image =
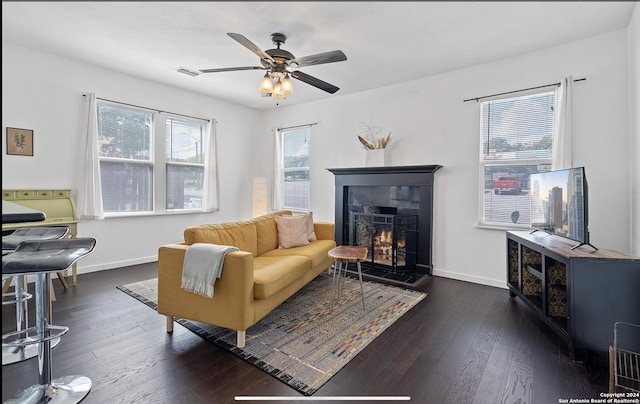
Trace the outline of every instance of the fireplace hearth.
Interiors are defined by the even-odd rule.
[[[362,263],[363,276],[371,280],[414,287],[426,280],[432,273],[432,232],[434,172],[441,168],[440,164],[427,166],[406,166],[327,169],[335,175],[335,236],[337,245],[351,245],[366,246],[368,250],[367,260]]]

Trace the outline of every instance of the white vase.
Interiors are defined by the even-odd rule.
[[[365,167],[378,167],[386,165],[386,149],[374,149],[372,150],[365,150]]]

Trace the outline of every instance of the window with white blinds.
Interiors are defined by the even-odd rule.
[[[480,165],[480,195],[479,224],[485,226],[510,228],[515,227],[529,228],[530,224],[530,193],[529,176],[534,173],[550,170],[552,155],[552,137],[554,122],[554,109],[555,91],[547,90],[543,92],[481,102]]]

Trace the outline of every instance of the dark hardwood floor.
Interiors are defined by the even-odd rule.
[[[560,399],[595,398],[607,390],[607,368],[574,363],[569,357],[566,345],[519,300],[509,298],[507,290],[433,276],[420,287],[428,296],[381,335],[309,399],[312,403],[322,396],[410,396],[412,402],[433,404],[442,403],[558,403]],[[94,387],[82,403],[231,403],[236,396],[302,396],[297,391],[230,353],[206,342],[176,323],[173,335],[165,333],[165,318],[119,290],[116,286],[156,276],[156,264],[153,263],[80,275],[76,286],[64,291],[58,281],[53,279],[57,301],[53,303],[53,324],[69,326],[70,330],[53,351],[52,377],[75,374],[91,377]],[[2,367],[2,400],[6,400],[22,389],[37,383],[37,358]],[[3,305],[3,333],[15,330],[15,306]]]

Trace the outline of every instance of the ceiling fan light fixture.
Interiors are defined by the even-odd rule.
[[[270,76],[268,71],[264,76],[260,83],[259,88],[260,92],[265,93],[272,93],[274,89],[274,87]]]
[[[273,91],[271,95],[273,98],[280,99],[284,99],[286,94],[285,94],[282,83],[280,79],[279,79],[273,87]]]
[[[185,74],[225,72],[251,70],[266,70],[264,76],[259,85],[259,93],[265,97],[270,96],[277,99],[283,99],[286,95],[295,93],[291,77],[331,94],[335,93],[339,88],[310,75],[296,70],[292,72],[291,68],[303,67],[344,61],[348,59],[341,50],[337,50],[315,54],[297,58],[290,52],[280,47],[285,43],[287,36],[281,33],[274,33],[271,37],[276,48],[264,50],[252,42],[242,34],[229,32],[227,35],[259,57],[260,65],[220,68],[203,69],[198,72],[188,72],[186,68],[180,72]]]
[[[293,84],[289,77],[289,74],[287,73],[281,83],[282,88],[285,94],[292,94],[294,93],[294,89]]]

